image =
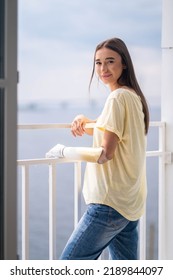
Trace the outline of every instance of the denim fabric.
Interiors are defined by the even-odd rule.
[[[90,204],[87,209],[80,221],[77,227],[72,234],[68,242],[61,255],[60,259],[73,260],[92,260],[97,259],[105,248],[108,247],[110,255],[110,259],[115,260],[133,260],[137,259],[138,232],[137,229],[138,221],[130,221],[123,217],[122,215],[112,208],[108,206],[99,204]]]

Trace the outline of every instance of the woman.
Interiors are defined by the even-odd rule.
[[[81,148],[68,147],[58,144],[53,149],[48,152],[47,157],[62,157],[87,161],[84,182],[83,192],[85,201],[88,206],[86,211],[80,221],[69,240],[60,258],[73,260],[77,259],[84,260],[98,259],[103,250],[108,247],[111,259],[120,259],[124,260],[137,259],[138,235],[137,227],[139,219],[144,212],[147,192],[146,187],[145,157],[146,149],[146,135],[148,131],[149,121],[149,114],[147,104],[144,96],[138,84],[131,59],[127,48],[123,41],[117,38],[112,38],[101,43],[97,46],[94,56],[94,65],[90,84],[91,84],[95,71],[100,80],[109,87],[110,92],[102,112],[96,121],[91,120],[82,115],[77,116],[72,123],[71,128],[73,136],[81,136],[85,133],[93,135],[93,148]],[[85,125],[91,122],[95,122],[94,129],[87,129]]]

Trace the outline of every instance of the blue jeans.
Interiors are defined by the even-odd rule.
[[[133,260],[137,259],[138,232],[137,229],[138,221],[130,221],[123,217],[122,215],[112,208],[108,206],[99,204],[89,204],[87,210],[84,214],[79,223],[77,227],[72,234],[68,242],[61,255],[60,259],[69,260],[93,260],[97,259],[105,248],[108,247],[111,260]]]

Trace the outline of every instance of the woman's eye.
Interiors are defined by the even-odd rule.
[[[97,65],[101,65],[101,62],[97,61],[94,63]]]
[[[109,60],[108,63],[110,64],[114,63],[114,60]]]

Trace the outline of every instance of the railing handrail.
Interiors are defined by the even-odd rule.
[[[70,128],[71,126],[71,124],[69,123],[49,123],[45,124],[41,123],[34,123],[32,124],[18,124],[17,127],[19,129],[25,130],[26,129],[53,129],[66,128]],[[153,121],[151,122],[150,123],[150,127],[162,127],[166,124],[164,122],[158,121]],[[95,123],[87,123],[86,126],[86,128],[93,128],[95,125]]]
[[[57,158],[34,158],[32,159],[18,159],[17,162],[19,166],[28,165],[37,165],[41,164],[46,165],[53,164],[64,163],[68,163],[81,162],[81,160],[64,159],[64,158],[59,159]]]
[[[45,124],[41,123],[37,124],[36,123],[34,124],[19,124],[18,123],[17,128],[21,130],[44,129],[49,129],[70,128],[72,124],[68,123],[49,123]],[[35,164],[48,164],[51,162],[58,163],[73,162],[77,162],[80,160],[76,160],[60,159],[51,159],[41,158],[38,158],[34,159],[23,159],[17,160],[18,164],[19,165],[30,164],[34,165]],[[158,150],[155,151],[147,151],[146,154],[147,157],[160,156],[162,156],[164,151]],[[165,123],[160,121],[153,121],[155,122],[150,122],[150,127],[157,127],[161,128],[165,126]],[[95,123],[87,123],[86,126],[86,128],[93,128],[95,125]]]
[[[69,123],[49,123],[45,124],[39,123],[35,123],[33,124],[18,124],[17,127],[19,129],[53,129],[66,128],[70,128],[71,126],[71,124]],[[86,128],[93,128],[95,124],[96,123],[87,123],[86,126]]]

